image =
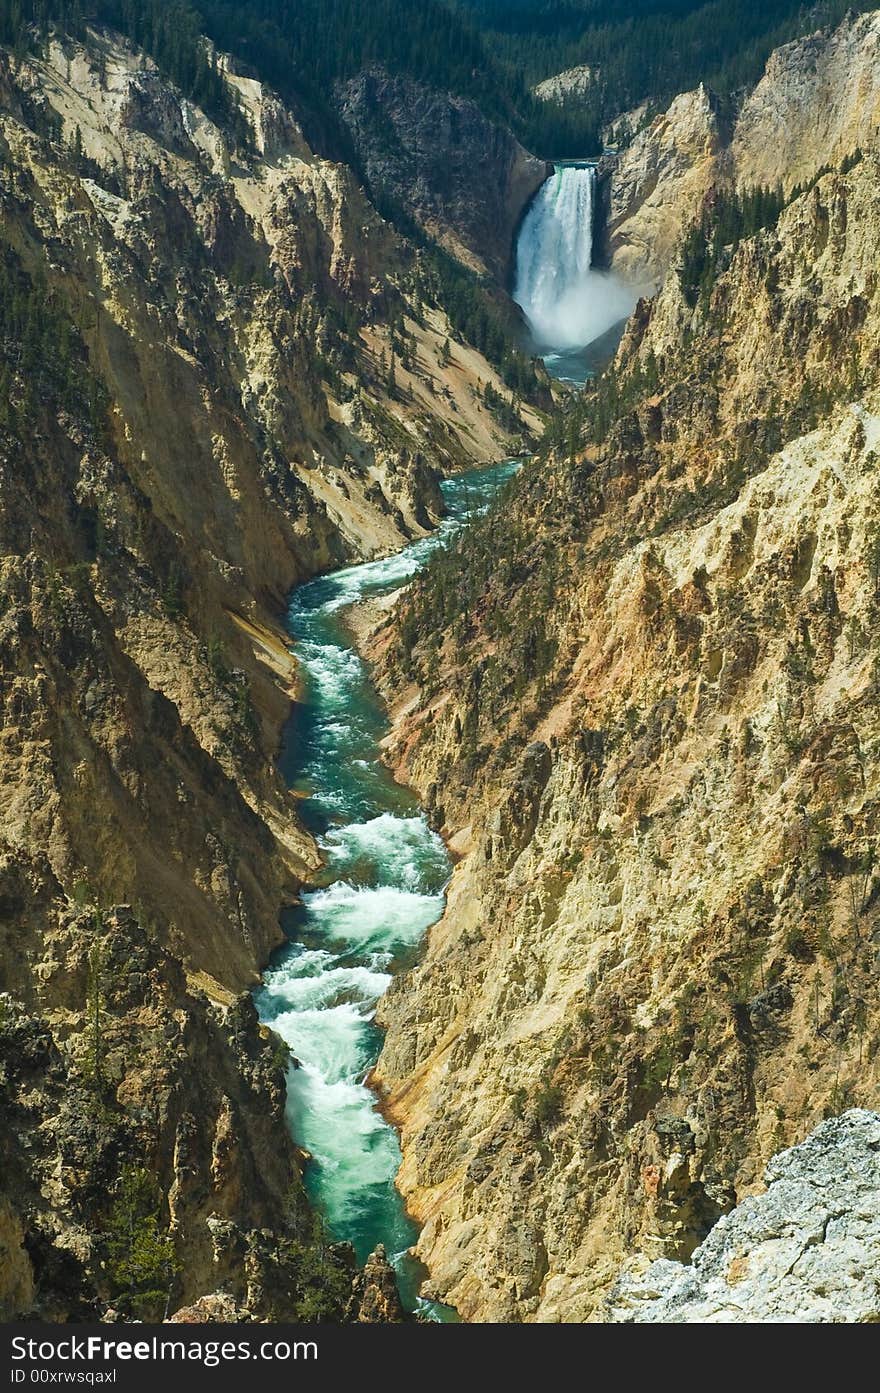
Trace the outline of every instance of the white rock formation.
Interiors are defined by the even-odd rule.
[[[556,102],[563,102],[573,97],[583,96],[595,82],[599,74],[599,69],[586,64],[582,64],[554,75],[542,81],[533,88],[534,94],[541,101]]]
[[[880,1318],[880,1114],[855,1108],[820,1125],[804,1142],[775,1156],[765,1170],[766,1192],[745,1200],[717,1222],[689,1265],[660,1259],[641,1273],[624,1273],[608,1296],[605,1321],[628,1323],[874,1322]]]

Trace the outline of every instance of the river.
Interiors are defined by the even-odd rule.
[[[418,1235],[394,1183],[401,1158],[396,1132],[382,1117],[364,1080],[379,1054],[382,1036],[374,1022],[376,1004],[394,973],[412,962],[426,931],[442,914],[450,866],[442,840],[431,831],[414,795],[397,784],[380,760],[379,745],[388,728],[384,708],[345,628],[342,611],[363,599],[387,594],[405,583],[468,518],[482,511],[518,466],[507,461],[443,481],[446,516],[435,532],[390,557],[344,569],[297,587],[290,600],[288,626],[300,667],[303,689],[285,733],[280,765],[290,787],[301,795],[300,814],[322,848],[326,870],[282,923],[289,941],[274,955],[255,998],[260,1015],[288,1044],[295,1060],[288,1073],[288,1118],[293,1136],[314,1157],[306,1172],[307,1189],[334,1239],[351,1241],[360,1262],[381,1242],[396,1266],[403,1304],[438,1319],[449,1318],[444,1310],[418,1300],[418,1271],[406,1254]]]

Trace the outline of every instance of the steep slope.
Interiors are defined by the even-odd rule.
[[[488,121],[474,102],[435,91],[403,77],[392,78],[381,70],[367,70],[339,87],[339,106],[342,119],[349,130],[372,188],[403,210],[430,235],[473,269],[493,274],[502,284],[507,277],[515,231],[526,204],[548,175],[547,163],[528,154],[506,129]]]
[[[0,53],[0,466],[0,704],[0,1028],[4,1049],[2,1166],[7,1260],[0,1264],[3,1313],[98,1314],[111,1299],[152,1312],[203,1296],[218,1282],[255,1314],[340,1316],[352,1274],[327,1259],[302,1196],[297,1159],[283,1127],[283,1056],[242,997],[280,937],[278,916],[318,859],[273,762],[297,672],[278,618],[289,586],[325,567],[393,549],[429,526],[438,509],[437,473],[506,452],[513,440],[483,404],[482,387],[504,385],[478,353],[454,334],[422,257],[378,216],[349,169],[314,158],[290,112],[256,80],[220,65],[247,118],[223,129],[166,83],[148,59],[108,33],[80,44],[53,38],[42,58]],[[135,1221],[148,1231],[157,1269],[129,1282],[113,1279],[113,1226]]]
[[[821,167],[835,166],[855,148],[874,145],[880,120],[880,12],[850,16],[834,32],[819,32],[781,48],[771,56],[762,79],[744,103],[737,122],[731,150],[739,181],[751,185],[784,186],[787,190],[812,178]]]
[[[648,280],[659,283],[670,265],[684,229],[699,217],[706,197],[715,186],[749,188],[782,186],[787,192],[812,180],[821,170],[838,166],[855,149],[874,145],[880,117],[879,12],[858,16],[851,14],[834,30],[822,30],[784,46],[771,55],[761,79],[732,117],[729,102],[721,104],[703,87],[678,97],[624,146],[606,192],[606,256],[616,271],[637,283]]]
[[[403,1133],[403,1193],[424,1225],[419,1246],[439,1292],[469,1319],[591,1319],[627,1251],[685,1260],[718,1216],[755,1189],[768,1156],[846,1105],[876,1099],[880,1002],[876,991],[878,718],[876,651],[880,316],[876,266],[880,173],[876,150],[797,197],[772,226],[726,251],[709,292],[694,297],[676,274],[635,314],[614,368],[558,431],[554,453],[525,466],[505,505],[414,585],[395,622],[374,640],[396,719],[388,757],[424,794],[461,861],[423,963],[397,982],[381,1008],[388,1034],[376,1078]]]

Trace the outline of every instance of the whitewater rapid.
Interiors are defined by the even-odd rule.
[[[523,220],[517,242],[514,298],[524,312],[537,350],[544,354],[552,371],[555,357],[563,358],[589,346],[627,317],[638,299],[638,289],[593,266],[593,250],[597,177],[595,167],[559,165],[536,195]]]
[[[341,611],[360,600],[393,591],[422,568],[429,555],[474,513],[480,511],[517,467],[511,461],[443,482],[447,514],[438,531],[387,559],[348,568],[298,587],[289,604],[288,625],[302,673],[303,691],[289,724],[281,764],[289,784],[302,795],[300,814],[318,839],[327,865],[322,881],[284,921],[289,943],[275,955],[255,998],[261,1018],[285,1040],[294,1056],[288,1074],[288,1121],[294,1136],[312,1155],[306,1184],[334,1239],[351,1241],[361,1262],[380,1241],[395,1261],[405,1302],[416,1305],[415,1276],[405,1256],[418,1234],[393,1183],[401,1160],[396,1133],[384,1120],[364,1079],[378,1056],[382,1038],[374,1023],[375,1007],[397,967],[410,961],[427,928],[441,916],[450,868],[443,842],[431,831],[412,794],[396,785],[379,759],[379,743],[386,731],[384,712],[344,626]]]

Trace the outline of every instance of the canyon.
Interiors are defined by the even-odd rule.
[[[322,140],[314,112],[273,92],[249,63],[204,46],[225,109],[186,96],[132,40],[99,28],[0,51],[0,373],[0,1049],[0,1318],[399,1321],[405,1313],[485,1322],[876,1319],[876,1302],[851,1253],[876,1250],[876,1225],[863,1221],[877,1139],[877,683],[880,302],[876,266],[880,188],[880,15],[867,13],[782,47],[734,108],[702,87],[621,119],[621,147],[591,168],[547,164],[475,100],[373,62],[331,84]],[[552,380],[533,353],[581,346],[536,261],[551,245],[578,303],[602,282],[624,288],[606,327],[630,314],[613,363],[581,393]],[[542,101],[588,99],[594,76],[583,66],[541,84]],[[779,1256],[818,1247],[790,1284]],[[386,724],[352,643],[370,664],[391,724]]]

